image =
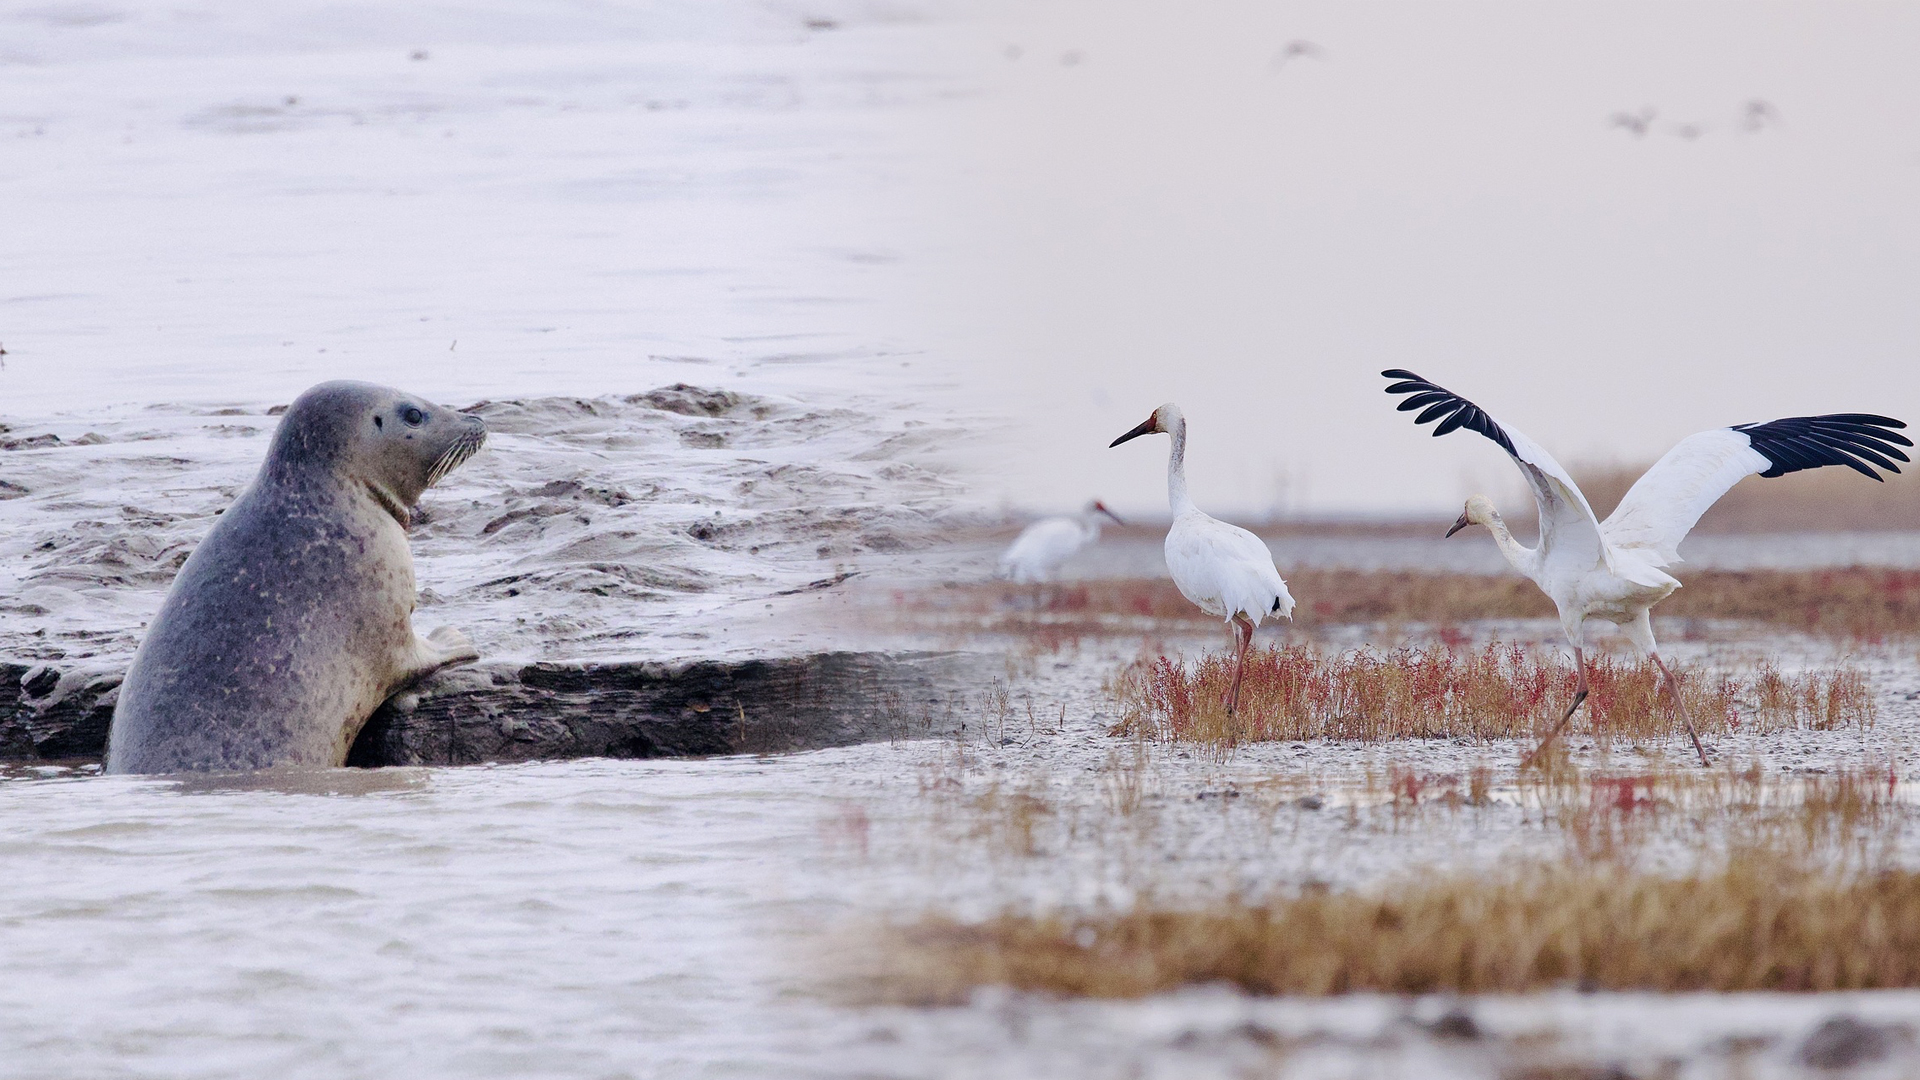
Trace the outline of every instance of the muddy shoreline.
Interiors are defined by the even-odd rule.
[[[668,663],[643,661],[489,662],[444,672],[413,692],[386,703],[369,721],[349,753],[349,766],[457,765],[600,757],[623,758],[693,757],[742,753],[782,753],[949,733],[960,720],[960,696],[982,662],[979,656],[958,652],[831,651],[792,656]],[[0,660],[0,761],[82,763],[101,761],[123,669],[117,666],[34,664]]]

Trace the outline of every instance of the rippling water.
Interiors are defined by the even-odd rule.
[[[185,779],[100,777],[53,768],[16,770],[0,787],[0,1076],[59,1080],[119,1076],[263,1077],[624,1077],[1181,1078],[1278,1074],[1250,1022],[1309,1041],[1298,1076],[1345,1075],[1369,1062],[1404,1076],[1487,1076],[1499,1070],[1406,1044],[1405,1002],[1390,998],[1256,1001],[1201,992],[1129,1002],[1059,1002],[986,994],[961,1009],[853,1007],[836,994],[853,948],[882,923],[938,909],[975,917],[1021,901],[1098,905],[1149,887],[1166,897],[1258,891],[1305,880],[1360,885],[1426,866],[1463,867],[1562,850],[1521,805],[1412,816],[1335,795],[1338,784],[1376,790],[1390,761],[1453,776],[1511,758],[1503,749],[1439,740],[1398,748],[1333,743],[1248,745],[1227,761],[1166,747],[1138,777],[1148,810],[1136,817],[1110,810],[1128,758],[1103,733],[1112,719],[1097,677],[1111,657],[1088,657],[1018,689],[1002,722],[978,710],[970,741],[881,744],[783,757],[292,773]],[[1726,1038],[1809,1029],[1837,1008],[1902,1015],[1915,996],[1773,997],[1736,1010],[1712,994],[1654,1006],[1645,995],[1565,995],[1476,1003],[1483,1017],[1518,1036],[1550,1023],[1571,1042],[1712,1060]],[[1884,712],[1868,732],[1795,731],[1720,742],[1727,761],[1767,760],[1822,771],[1896,760],[1915,729],[1913,666],[1890,653],[1868,665]],[[1283,777],[1345,809],[1301,809],[1259,798],[1221,797]],[[1020,845],[1007,810],[1032,791],[1044,799],[1033,855]],[[1646,1014],[1682,1008],[1689,1023],[1643,1025]],[[1653,852],[1688,852],[1690,835]],[[1019,697],[1039,695],[1038,722]]]
[[[0,784],[0,866],[7,881],[0,936],[0,1071],[9,1076],[193,1075],[205,1077],[775,1075],[820,1056],[822,1005],[793,990],[795,943],[838,886],[821,868],[821,821],[835,806],[837,759],[831,754],[792,759],[659,763],[597,761],[510,768],[358,771],[192,782],[111,778],[17,780]]]

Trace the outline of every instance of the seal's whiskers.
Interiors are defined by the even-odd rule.
[[[427,486],[431,487],[478,451],[485,441],[485,431],[466,432],[445,450],[429,470],[427,482]]]

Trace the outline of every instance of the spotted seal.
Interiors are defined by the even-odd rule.
[[[343,381],[317,385],[298,397],[282,419],[261,470],[183,565],[139,649],[119,693],[110,728],[106,770],[118,774],[342,765],[354,737],[382,702],[444,667],[478,659],[467,635],[447,627],[420,638],[410,626],[417,594],[406,530],[411,507],[425,490],[480,449],[486,434],[484,421],[383,386]]]

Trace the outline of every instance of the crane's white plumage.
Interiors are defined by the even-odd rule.
[[[1517,430],[1507,428],[1506,433],[1511,446],[1510,453],[1526,478],[1537,504],[1542,535],[1554,534],[1557,542],[1550,548],[1544,546],[1538,551],[1543,561],[1551,560],[1556,568],[1585,569],[1597,566],[1611,567],[1611,554],[1602,540],[1597,519],[1589,504],[1570,476],[1549,453]]]
[[[1756,474],[1769,477],[1830,465],[1845,465],[1879,481],[1874,465],[1896,472],[1911,441],[1896,432],[1904,423],[1874,414],[1835,414],[1789,418],[1700,432],[1681,441],[1635,483],[1612,514],[1601,523],[1567,472],[1538,445],[1513,428],[1499,424],[1475,404],[1406,370],[1394,369],[1381,373],[1393,381],[1386,392],[1407,395],[1399,410],[1422,409],[1416,424],[1438,421],[1435,437],[1463,427],[1481,434],[1508,451],[1525,476],[1539,508],[1539,546],[1528,549],[1514,540],[1489,500],[1476,494],[1448,535],[1472,523],[1487,526],[1508,563],[1537,583],[1554,601],[1580,671],[1570,718],[1588,692],[1583,657],[1585,623],[1593,618],[1618,624],[1661,668],[1680,705],[1677,684],[1659,656],[1650,623],[1650,608],[1681,585],[1666,569],[1680,562],[1678,546],[1705,511],[1743,477]]]
[[[1235,676],[1225,702],[1230,714],[1235,708],[1247,650],[1254,630],[1269,615],[1290,617],[1294,603],[1266,545],[1251,532],[1200,512],[1188,495],[1184,466],[1187,426],[1179,407],[1170,403],[1159,407],[1146,421],[1115,440],[1110,447],[1149,433],[1166,433],[1172,436],[1168,467],[1169,504],[1174,516],[1163,550],[1171,578],[1184,597],[1208,614],[1223,618],[1235,629],[1237,645]]]
[[[1163,548],[1170,575],[1182,595],[1206,613],[1227,620],[1242,614],[1257,625],[1270,615],[1290,616],[1294,603],[1266,545],[1253,533],[1192,508],[1175,516]]]
[[[1603,535],[1612,547],[1642,551],[1665,567],[1681,562],[1677,547],[1709,507],[1746,476],[1760,474],[1772,466],[1768,458],[1753,448],[1751,437],[1728,427],[1690,435],[1671,449],[1634,484],[1602,526]]]
[[[1096,499],[1078,515],[1048,517],[1034,522],[1025,528],[999,559],[999,576],[1021,583],[1036,583],[1050,580],[1061,564],[1074,553],[1099,540],[1103,516],[1120,524],[1120,519]]]

